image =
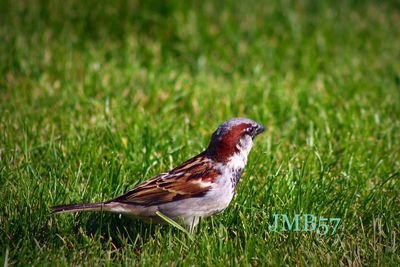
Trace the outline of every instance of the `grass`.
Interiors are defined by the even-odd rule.
[[[92,1],[12,1],[0,0],[0,35],[0,264],[9,265],[191,265],[382,265],[399,266],[400,206],[400,135],[400,7],[398,1],[199,1],[118,1],[114,2]],[[210,135],[223,120],[238,116],[245,116],[265,124],[269,129],[256,142],[235,197],[228,209],[221,214],[202,221],[191,238],[174,227],[151,225],[116,215],[97,213],[52,216],[48,207],[55,204],[108,200],[140,182],[172,167],[201,151],[208,143]],[[293,216],[297,213],[342,218],[336,234],[323,236],[316,233],[269,231],[275,213]]]

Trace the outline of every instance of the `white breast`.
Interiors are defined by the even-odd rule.
[[[245,137],[239,142],[238,147],[239,152],[231,156],[225,164],[220,163],[215,167],[219,170],[220,174],[212,185],[212,187],[204,196],[195,198],[189,198],[160,205],[159,207],[160,211],[173,219],[181,219],[186,225],[190,225],[192,227],[197,224],[199,217],[207,217],[222,211],[229,206],[235,192],[235,187],[238,176],[244,168],[247,162],[247,157],[252,147],[252,141],[251,137]]]

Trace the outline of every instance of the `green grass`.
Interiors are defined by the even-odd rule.
[[[0,264],[23,265],[146,265],[257,265],[382,265],[395,266],[400,264],[400,116],[400,5],[398,1],[164,1],[63,1],[12,1],[0,0]],[[150,225],[117,215],[94,213],[55,216],[50,214],[49,206],[56,204],[109,200],[147,178],[167,170],[204,149],[213,131],[223,120],[243,115],[265,124],[269,128],[256,142],[234,200],[223,213],[202,221],[191,238],[172,226]],[[305,214],[341,218],[342,222],[334,236],[300,232],[272,232],[267,229],[274,213]]]

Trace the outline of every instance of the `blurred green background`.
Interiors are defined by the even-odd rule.
[[[202,265],[217,264],[322,265],[396,265],[400,263],[398,242],[400,211],[399,153],[400,99],[400,1],[62,1],[0,1],[0,219],[0,262],[15,265]],[[138,221],[107,214],[50,215],[48,207],[54,204],[108,200],[151,176],[167,170],[204,149],[212,133],[222,121],[238,116],[248,117],[266,125],[268,130],[256,143],[234,200],[225,212],[201,223],[193,240],[172,227],[148,225]],[[268,232],[273,213],[312,213],[322,217],[341,217],[342,223],[334,236],[321,236],[315,233]]]

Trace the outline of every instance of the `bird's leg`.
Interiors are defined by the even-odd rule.
[[[200,217],[196,216],[193,216],[190,220],[190,221],[185,224],[186,226],[186,228],[190,234],[193,234],[194,230],[198,224],[200,220]]]

